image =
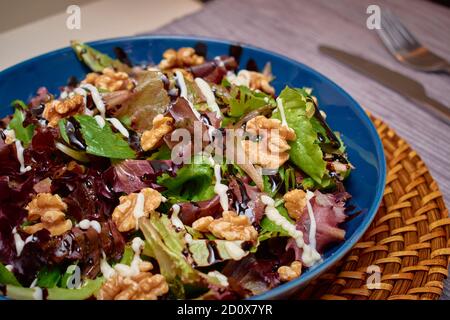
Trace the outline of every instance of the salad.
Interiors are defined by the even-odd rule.
[[[71,78],[54,93],[41,86],[29,101],[12,101],[14,112],[0,121],[0,293],[13,299],[239,299],[257,295],[302,276],[302,271],[320,264],[324,250],[332,243],[344,241],[345,232],[339,225],[347,219],[346,208],[350,196],[345,190],[343,182],[353,168],[348,159],[340,135],[329,127],[311,88],[286,87],[278,94],[270,83],[274,79],[269,61],[261,72],[253,62],[238,71],[239,49],[207,61],[204,50],[187,47],[166,50],[158,64],[134,65],[122,49],[116,48],[116,58],[111,57],[81,42],[72,41],[73,52],[91,70],[81,79]]]

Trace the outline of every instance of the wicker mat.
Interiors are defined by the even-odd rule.
[[[375,299],[438,299],[442,293],[444,280],[447,276],[450,251],[450,218],[437,184],[433,179],[426,166],[413,149],[382,121],[372,118],[383,143],[386,156],[388,170],[384,198],[376,216],[370,227],[363,237],[337,265],[307,286],[300,294],[300,299]],[[376,270],[382,271],[378,274],[381,281],[376,284]]]

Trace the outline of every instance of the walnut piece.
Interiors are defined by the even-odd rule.
[[[112,68],[108,67],[103,69],[102,74],[96,73],[91,73],[87,74],[86,78],[81,82],[84,83],[91,84],[99,89],[106,90],[112,92],[122,90],[129,90],[133,89],[134,85],[132,81],[129,77],[127,73],[123,72],[117,72]]]
[[[132,277],[124,277],[118,274],[114,275],[105,282],[97,295],[97,299],[102,300],[155,300],[159,297],[167,293],[169,288],[164,276],[157,274],[153,275],[149,272],[141,272],[137,275]]]
[[[196,230],[200,232],[210,232],[218,238],[233,241],[237,240],[248,241],[257,241],[258,233],[251,223],[247,216],[243,215],[239,215],[235,212],[231,211],[223,211],[222,218],[214,219],[211,217],[203,217],[195,221],[192,226]]]
[[[173,130],[173,124],[174,120],[170,117],[165,117],[159,113],[153,120],[153,127],[149,130],[144,131],[141,137],[141,146],[144,151],[151,150],[158,146],[159,143],[164,136],[165,135]]]
[[[302,190],[298,189],[294,189],[286,193],[283,197],[285,201],[284,205],[288,212],[289,216],[295,219],[299,219],[303,213],[304,209],[306,206],[307,199],[306,198],[306,193]]]
[[[163,58],[158,66],[162,70],[166,70],[176,68],[181,68],[198,65],[204,63],[205,61],[204,57],[200,56],[195,53],[195,49],[190,47],[184,47],[177,50],[171,49],[166,50],[163,54]]]
[[[53,100],[45,104],[45,107],[42,116],[49,122],[49,126],[55,127],[60,119],[72,116],[84,112],[84,97],[80,95],[75,95],[72,97],[70,97],[64,100]]]
[[[72,228],[72,224],[71,220],[65,218],[65,211],[67,210],[67,206],[63,201],[59,195],[53,195],[49,193],[40,193],[27,205],[28,215],[28,221],[34,221],[41,220],[38,223],[28,226],[23,227],[24,233],[33,234],[43,229],[47,229],[53,237],[64,233]]]
[[[259,90],[266,93],[270,95],[275,95],[275,89],[270,84],[273,78],[270,72],[265,72],[261,73],[253,71],[246,70],[242,70],[234,77],[229,78],[230,82],[236,85],[244,85],[248,87],[253,90]]]
[[[302,269],[302,263],[299,261],[293,261],[290,266],[283,266],[279,267],[277,271],[281,280],[284,281],[289,281],[293,280],[301,275]]]
[[[161,194],[155,190],[150,188],[146,188],[137,193],[133,193],[119,198],[120,204],[115,209],[112,215],[112,219],[120,232],[125,232],[137,229],[138,225],[137,220],[142,216],[148,217],[151,212],[158,208],[162,200]],[[142,202],[138,203],[140,197]]]
[[[295,131],[287,126],[283,126],[280,120],[276,119],[269,119],[264,116],[258,116],[248,121],[246,127],[246,132],[251,135],[258,137],[258,141],[246,140],[241,141],[246,156],[251,163],[260,165],[262,167],[268,169],[277,169],[289,159],[288,151],[290,147],[287,141],[295,140],[296,136]]]

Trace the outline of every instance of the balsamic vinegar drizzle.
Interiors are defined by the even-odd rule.
[[[120,47],[114,47],[114,52],[118,60],[123,63],[130,67],[133,67],[133,65],[130,60],[126,52]]]
[[[79,123],[72,117],[68,118],[65,125],[65,129],[69,140],[71,144],[75,147],[80,150],[86,150],[86,144],[81,132],[81,128]]]
[[[202,56],[206,58],[207,54],[207,44],[206,44],[203,42],[197,42],[195,46],[194,45],[195,52],[197,55]]]

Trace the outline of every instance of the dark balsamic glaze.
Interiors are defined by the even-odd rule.
[[[211,264],[221,261],[222,259],[218,250],[217,251],[216,243],[213,241],[207,241],[207,246],[209,254],[208,255],[208,263]]]
[[[65,129],[69,140],[71,145],[75,147],[80,150],[86,150],[86,146],[85,141],[82,135],[81,130],[80,124],[72,117],[71,117],[69,118],[68,118],[65,125]]]
[[[197,55],[202,56],[206,58],[207,54],[207,44],[203,42],[197,42],[195,46],[194,47],[195,51]]]
[[[139,153],[142,153],[143,151],[141,147],[140,138],[140,136],[134,131],[129,129],[128,131],[129,133],[128,142],[132,149]]]
[[[229,55],[235,58],[236,61],[239,65],[241,55],[242,55],[243,48],[240,45],[234,44],[229,47]]]
[[[126,52],[120,47],[114,47],[114,52],[118,60],[123,63],[130,67],[133,67],[133,65],[130,60]]]
[[[258,72],[259,70],[258,66],[257,65],[255,60],[251,58],[250,58],[247,63],[246,65],[246,69],[250,71],[253,71]]]
[[[324,129],[332,147],[337,149],[340,148],[341,144],[339,140],[336,136],[335,134],[329,127],[326,123],[318,107],[313,99],[309,97],[307,97],[307,101],[313,103],[315,110],[313,115],[319,122]]]
[[[79,80],[74,76],[70,76],[67,81],[67,86],[69,87],[76,88],[78,86],[79,82]]]

